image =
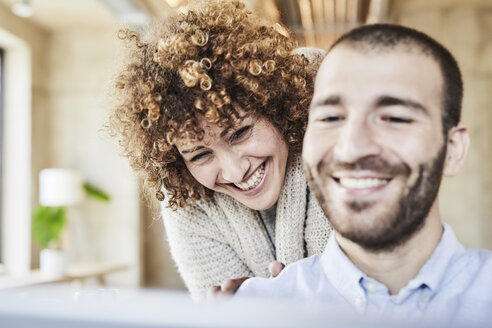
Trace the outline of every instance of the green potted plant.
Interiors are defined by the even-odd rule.
[[[108,194],[96,187],[88,183],[82,183],[80,176],[77,172],[65,169],[45,169],[40,172],[40,204],[33,213],[32,226],[32,231],[34,239],[41,249],[40,256],[40,271],[43,276],[51,278],[60,277],[65,274],[67,261],[65,253],[62,250],[61,238],[67,223],[67,213],[66,206],[73,205],[81,201],[83,193],[87,196],[105,202],[109,202],[110,198]]]
[[[66,262],[66,256],[61,250],[61,245],[60,241],[62,233],[66,225],[67,218],[66,209],[63,207],[44,206],[40,205],[33,214],[32,229],[33,236],[39,247],[42,249],[40,253],[40,265],[42,276],[53,277],[62,276],[65,274]]]

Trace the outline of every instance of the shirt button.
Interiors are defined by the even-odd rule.
[[[359,309],[362,309],[364,304],[364,302],[362,298],[355,298],[354,302],[354,306]]]
[[[366,285],[366,289],[370,292],[375,292],[376,290],[377,289],[375,284],[371,282],[368,282]]]
[[[430,299],[431,298],[427,295],[421,297],[421,302],[423,303],[427,303]]]

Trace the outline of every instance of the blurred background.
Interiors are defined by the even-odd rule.
[[[126,24],[140,30],[152,21],[187,10],[187,0],[0,0],[0,194],[1,219],[0,224],[0,288],[25,283],[92,279],[99,283],[114,286],[184,288],[169,254],[161,219],[143,195],[141,183],[131,171],[125,158],[118,155],[116,143],[102,131],[108,115],[107,99],[112,77],[118,67],[122,44],[117,39],[117,29]],[[362,24],[380,22],[396,23],[419,29],[435,38],[449,48],[456,57],[464,74],[465,90],[463,121],[468,125],[472,142],[465,168],[457,178],[445,179],[441,193],[442,216],[453,228],[465,246],[492,249],[492,168],[489,163],[492,158],[492,110],[492,0],[245,0],[246,5],[258,15],[273,22],[279,22],[303,45],[328,48],[337,36],[349,29]],[[33,237],[31,222],[40,205],[39,173],[46,168],[70,169],[78,180],[96,187],[110,197],[110,201],[100,201],[87,192],[82,196],[73,191],[76,201],[60,204],[66,207],[66,225],[61,232],[60,243],[68,258],[69,268],[62,276],[39,274],[41,245]]]

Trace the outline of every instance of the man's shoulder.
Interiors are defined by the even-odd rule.
[[[462,261],[463,264],[465,264],[472,269],[479,270],[492,270],[492,252],[488,250],[482,249],[466,249],[464,253],[456,259],[458,261]]]
[[[448,268],[447,281],[446,285],[451,285],[456,286],[453,288],[463,288],[463,292],[467,291],[469,292],[473,290],[482,292],[486,290],[492,291],[492,252],[484,249],[468,249],[463,252],[455,256],[451,264]]]
[[[245,281],[240,288],[237,295],[241,297],[261,297],[265,296],[272,297],[301,297],[310,286],[314,286],[322,275],[322,270],[320,260],[322,254],[317,254],[298,261],[286,266],[276,278],[265,278],[257,277],[251,278]]]
[[[276,279],[279,279],[279,282],[282,279],[289,280],[298,279],[302,274],[303,280],[311,279],[310,280],[314,279],[318,280],[322,271],[322,267],[321,263],[322,253],[320,253],[300,260],[291,264],[284,269]]]
[[[487,250],[473,249],[468,249],[455,256],[453,260],[448,267],[446,275],[441,285],[439,293],[442,297],[436,297],[436,301],[440,299],[440,302],[453,311],[455,317],[460,320],[464,318],[468,320],[478,320],[479,322],[490,319],[489,312],[492,307],[492,252]]]
[[[478,274],[484,274],[492,282],[492,252],[488,250],[482,249],[469,249],[465,251],[468,264]]]

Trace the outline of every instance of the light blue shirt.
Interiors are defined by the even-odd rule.
[[[368,276],[356,267],[340,249],[333,232],[324,252],[288,265],[276,279],[256,278],[247,279],[236,294],[237,297],[268,297],[296,299],[306,304],[318,304],[329,305],[329,311],[351,315],[357,313],[366,315],[376,319],[391,320],[425,320],[454,323],[492,326],[492,252],[481,250],[467,250],[458,242],[451,228],[443,222],[444,231],[440,241],[432,255],[419,272],[397,295],[390,295],[388,287]]]

